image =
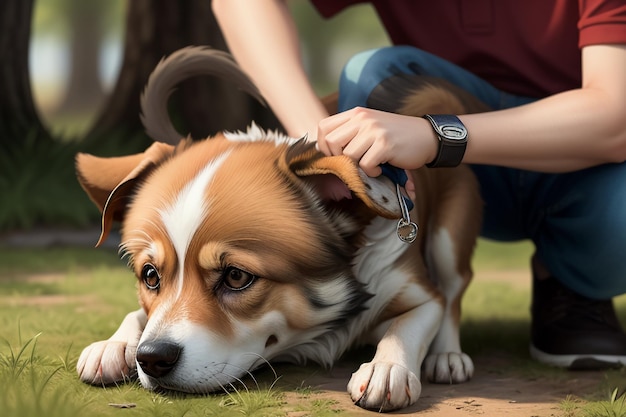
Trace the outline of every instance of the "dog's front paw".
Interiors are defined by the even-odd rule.
[[[419,398],[421,391],[421,384],[419,378],[412,371],[401,365],[385,362],[372,362],[363,364],[351,377],[347,388],[355,404],[366,409],[381,411],[390,411],[411,405]]]
[[[84,349],[81,354],[77,363],[77,371],[80,378],[83,382],[95,385],[104,385],[122,381],[128,378],[133,370],[136,368],[135,355],[136,347],[129,346],[126,342],[108,340],[93,343]]]
[[[468,381],[472,377],[474,370],[474,366],[470,357],[464,353],[452,352],[443,352],[441,353],[435,353],[428,355],[424,362],[424,371],[427,378],[430,382],[451,384],[454,383],[460,383]]]

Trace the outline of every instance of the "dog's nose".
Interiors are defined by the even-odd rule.
[[[159,378],[165,376],[173,369],[177,362],[182,351],[181,347],[174,343],[158,341],[150,341],[140,344],[137,349],[136,358],[138,363],[142,370],[148,375],[155,378]]]

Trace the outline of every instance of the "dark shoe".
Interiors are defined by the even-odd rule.
[[[626,365],[626,335],[621,327],[614,310],[612,300],[593,300],[580,295],[570,290],[561,284],[553,277],[541,280],[533,278],[533,291],[531,337],[530,353],[532,357],[540,362],[569,369],[592,369],[615,368]]]

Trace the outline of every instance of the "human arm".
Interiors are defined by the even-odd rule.
[[[582,53],[583,82],[581,88],[560,93],[524,106],[481,114],[459,115],[469,132],[469,140],[464,162],[469,163],[496,165],[547,172],[563,172],[577,170],[604,163],[623,162],[626,158],[626,45],[595,45],[584,47]],[[421,118],[403,116],[367,109],[357,108],[322,120],[318,130],[318,147],[327,154],[346,154],[359,162],[366,173],[375,176],[380,173],[379,164],[386,162],[404,169],[418,168],[434,159],[437,149],[437,140],[429,123]]]
[[[318,122],[328,115],[309,82],[301,61],[298,32],[285,0],[212,0],[212,7],[230,49],[241,66],[251,77],[289,134],[297,138],[309,132],[309,138],[314,139]]]

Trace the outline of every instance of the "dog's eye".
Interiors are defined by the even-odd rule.
[[[148,289],[153,290],[158,290],[160,287],[160,281],[161,279],[157,269],[152,264],[148,263],[143,266],[141,273],[141,278]]]
[[[252,274],[237,268],[233,267],[229,267],[224,271],[223,278],[224,285],[231,290],[243,290],[249,287],[253,282],[256,278],[256,276]]]

